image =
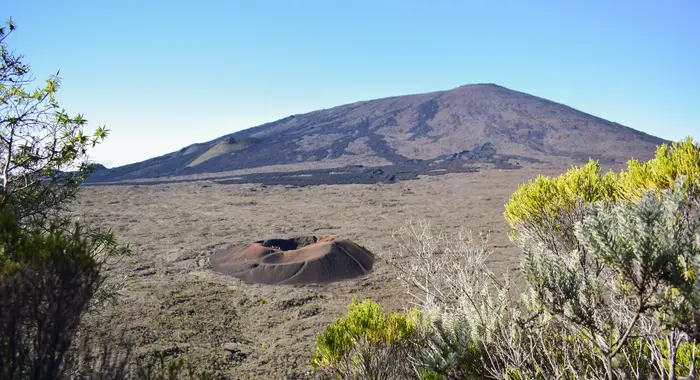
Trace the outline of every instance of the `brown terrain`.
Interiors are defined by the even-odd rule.
[[[251,182],[276,183],[271,171],[286,172],[305,170],[318,170],[313,175],[329,175],[333,168],[344,168],[349,166],[378,167],[385,172],[397,167],[404,177],[439,170],[450,172],[463,171],[463,166],[476,163],[489,163],[504,168],[513,168],[525,163],[571,163],[594,158],[607,163],[621,163],[633,156],[646,160],[663,140],[635,130],[576,110],[567,106],[491,84],[461,86],[448,91],[394,97],[360,102],[293,116],[221,137],[210,142],[194,144],[160,157],[116,168],[98,170],[91,180],[100,182],[134,180],[160,181],[169,177],[229,179],[240,183]],[[333,179],[314,181],[318,183],[359,182],[377,182],[376,178],[362,181],[366,173],[355,173],[335,174]],[[269,174],[248,179],[249,174],[262,172]]]
[[[490,243],[494,251],[489,264],[496,272],[517,271],[520,255],[506,235],[508,226],[502,216],[503,206],[517,186],[540,173],[555,174],[561,171],[537,169],[503,170],[492,169],[473,173],[450,174],[388,184],[359,184],[298,187],[249,184],[222,185],[207,181],[141,186],[92,186],[84,189],[79,211],[83,219],[114,230],[121,241],[131,244],[135,255],[121,263],[112,275],[125,278],[126,284],[115,318],[107,328],[124,329],[138,347],[138,355],[157,350],[183,351],[198,364],[218,369],[230,379],[260,379],[309,378],[313,339],[332,320],[343,315],[352,298],[372,297],[391,311],[410,306],[391,267],[377,259],[372,273],[362,278],[321,285],[253,285],[212,271],[207,258],[221,250],[263,239],[318,234],[330,234],[347,238],[366,247],[377,255],[389,253],[397,247],[390,234],[409,220],[429,219],[436,228],[452,232],[465,229],[490,232]]]
[[[110,275],[125,284],[121,299],[108,315],[91,316],[95,329],[123,334],[135,344],[137,357],[159,350],[174,356],[183,354],[200,367],[214,370],[225,379],[314,379],[310,364],[315,336],[334,319],[343,315],[352,298],[370,297],[391,311],[411,306],[393,269],[382,258],[398,249],[391,234],[410,220],[429,220],[436,229],[454,233],[462,229],[489,233],[492,252],[488,265],[498,274],[519,275],[520,252],[508,239],[502,208],[518,185],[541,174],[556,175],[591,156],[614,168],[630,157],[650,158],[661,139],[579,112],[568,107],[494,85],[472,85],[448,91],[367,101],[291,117],[227,136],[208,143],[195,144],[165,156],[120,168],[99,170],[94,180],[103,182],[84,187],[75,211],[82,220],[112,229],[120,240],[131,245],[135,254],[116,265]],[[267,239],[332,235],[357,243],[377,255],[370,274],[332,283],[301,285],[257,285],[214,271],[215,255]],[[261,244],[274,249],[278,244]]]

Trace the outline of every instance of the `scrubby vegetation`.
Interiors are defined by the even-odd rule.
[[[87,120],[81,115],[71,116],[57,104],[56,96],[61,80],[56,76],[49,78],[44,85],[33,90],[28,89],[34,82],[29,66],[23,62],[23,57],[12,52],[4,42],[16,27],[10,19],[0,32],[0,379],[114,379],[129,378],[152,379],[209,378],[207,373],[200,373],[185,365],[183,359],[147,358],[132,363],[128,341],[100,339],[91,331],[81,330],[81,323],[86,313],[104,308],[108,301],[115,298],[120,285],[107,277],[107,271],[114,262],[130,253],[129,248],[119,244],[113,234],[75,221],[68,211],[71,203],[77,199],[81,182],[92,172],[93,166],[88,160],[88,152],[107,136],[107,130],[98,126],[91,135],[86,132]]]
[[[0,377],[10,379],[24,378],[43,379],[60,377],[66,370],[65,360],[81,319],[92,303],[111,296],[106,285],[103,268],[111,257],[127,254],[129,250],[118,245],[111,233],[92,230],[71,220],[64,212],[68,203],[76,197],[79,183],[91,172],[91,166],[87,161],[87,151],[106,137],[106,130],[98,127],[91,137],[83,132],[87,122],[81,115],[70,116],[58,106],[55,98],[60,82],[57,77],[49,78],[44,86],[32,91],[26,88],[33,82],[27,65],[22,62],[22,57],[11,54],[4,41],[16,28],[10,20],[0,32],[0,170],[0,274]]]
[[[700,318],[700,220],[700,146],[688,138],[681,142],[659,147],[655,158],[644,163],[631,160],[626,171],[602,173],[596,161],[577,167],[556,178],[540,177],[520,187],[506,205],[505,217],[512,227],[512,238],[522,249],[522,272],[526,290],[515,292],[508,278],[498,279],[485,265],[489,252],[484,237],[475,240],[470,234],[436,234],[427,223],[408,224],[395,234],[399,249],[386,259],[395,267],[414,305],[423,316],[411,337],[411,349],[395,353],[394,364],[417,379],[663,379],[698,378]],[[320,348],[329,329],[316,341]],[[365,338],[361,333],[347,350]]]
[[[316,368],[323,368],[331,371],[340,378],[347,379],[365,378],[378,379],[404,378],[407,374],[402,366],[397,366],[394,360],[399,357],[407,357],[412,347],[411,342],[416,334],[416,327],[420,321],[420,315],[414,310],[405,313],[392,313],[387,315],[382,312],[380,305],[368,299],[359,304],[355,299],[349,306],[347,316],[336,320],[318,337],[316,351],[312,358],[312,365]]]

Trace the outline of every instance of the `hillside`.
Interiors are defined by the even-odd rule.
[[[507,168],[516,168],[523,162],[566,163],[582,162],[592,157],[606,163],[624,162],[631,157],[646,159],[653,155],[655,146],[665,141],[659,138],[579,111],[564,105],[492,84],[478,84],[458,87],[452,90],[364,101],[289,117],[227,135],[208,142],[193,144],[175,152],[141,162],[98,172],[92,176],[91,181],[116,181],[168,177],[244,170],[266,172],[307,170],[310,177],[322,169],[327,176],[330,168],[349,167],[381,167],[383,171],[418,174],[430,171],[466,171],[465,164],[480,162]]]

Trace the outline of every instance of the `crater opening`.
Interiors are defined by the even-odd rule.
[[[335,282],[363,276],[371,272],[375,256],[367,249],[349,240],[339,238],[329,235],[319,235],[263,240],[257,241],[249,245],[230,248],[217,253],[211,257],[211,265],[215,271],[238,278],[249,283],[278,284],[314,284]]]

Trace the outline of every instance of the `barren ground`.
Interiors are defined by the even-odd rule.
[[[397,248],[390,234],[408,220],[429,219],[436,228],[448,231],[464,229],[490,232],[490,244],[494,251],[490,259],[490,267],[498,273],[518,271],[520,255],[506,235],[508,227],[502,215],[504,204],[518,185],[539,174],[556,175],[563,170],[526,169],[506,170],[487,169],[476,173],[451,174],[389,184],[359,185],[328,185],[304,187],[245,185],[222,185],[207,181],[140,186],[91,186],[83,189],[83,197],[77,210],[82,219],[113,229],[120,241],[131,244],[135,255],[121,263],[112,276],[126,276],[126,286],[111,323],[102,323],[101,328],[124,332],[137,346],[136,355],[142,355],[154,350],[182,352],[197,365],[213,369],[227,379],[293,379],[314,378],[309,362],[315,336],[335,318],[343,315],[351,299],[370,297],[378,301],[388,310],[399,310],[409,304],[389,265],[377,260],[373,274],[361,279],[320,286],[277,286],[249,285],[214,272],[208,266],[207,257],[219,249],[266,238],[316,234],[333,234],[351,239],[378,254]]]

